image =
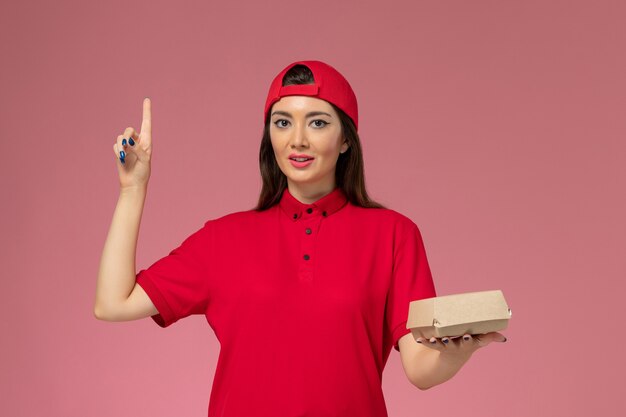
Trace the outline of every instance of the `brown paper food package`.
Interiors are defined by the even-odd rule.
[[[455,294],[423,299],[410,302],[408,318],[406,328],[411,330],[414,339],[421,337],[429,339],[433,336],[437,338],[461,336],[465,334],[482,334],[506,329],[512,313],[505,300],[501,290],[484,291]]]

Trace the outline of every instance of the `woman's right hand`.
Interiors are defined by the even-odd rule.
[[[122,134],[117,137],[117,140],[113,147],[116,156],[121,190],[147,186],[150,175],[150,163],[152,150],[151,127],[151,102],[149,98],[145,98],[143,102],[143,118],[141,126],[141,131],[137,132],[134,128],[128,127]]]

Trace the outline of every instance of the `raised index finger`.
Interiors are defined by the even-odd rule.
[[[146,97],[143,102],[143,117],[141,127],[141,131],[142,137],[146,135],[151,136],[151,102],[150,98]]]

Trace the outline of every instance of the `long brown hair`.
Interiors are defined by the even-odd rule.
[[[368,208],[386,208],[385,206],[370,199],[366,190],[364,174],[364,166],[360,139],[352,119],[340,109],[333,104],[329,103],[338,114],[341,122],[342,132],[349,147],[344,153],[340,153],[337,162],[335,173],[335,179],[337,187],[341,188],[352,205]],[[260,171],[262,179],[262,188],[257,205],[253,210],[262,211],[268,209],[279,202],[283,192],[287,186],[287,178],[281,170],[276,161],[270,138],[270,109],[266,118],[260,148],[259,157]],[[314,79],[311,71],[306,65],[298,64],[291,68],[285,75],[282,82],[283,86],[295,84],[314,84]]]

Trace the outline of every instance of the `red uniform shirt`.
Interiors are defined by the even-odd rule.
[[[381,385],[383,370],[392,348],[399,350],[397,340],[411,331],[406,328],[409,301],[436,296],[421,234],[416,224],[407,217],[391,209],[364,208],[350,204],[339,187],[310,205],[301,203],[285,190],[279,203],[262,212],[253,210],[236,212],[208,221],[167,255],[137,274],[137,281],[147,293],[160,313],[151,317],[162,328],[192,314],[204,314],[221,345],[208,408],[208,417],[305,416],[332,416],[385,417],[387,413]]]

